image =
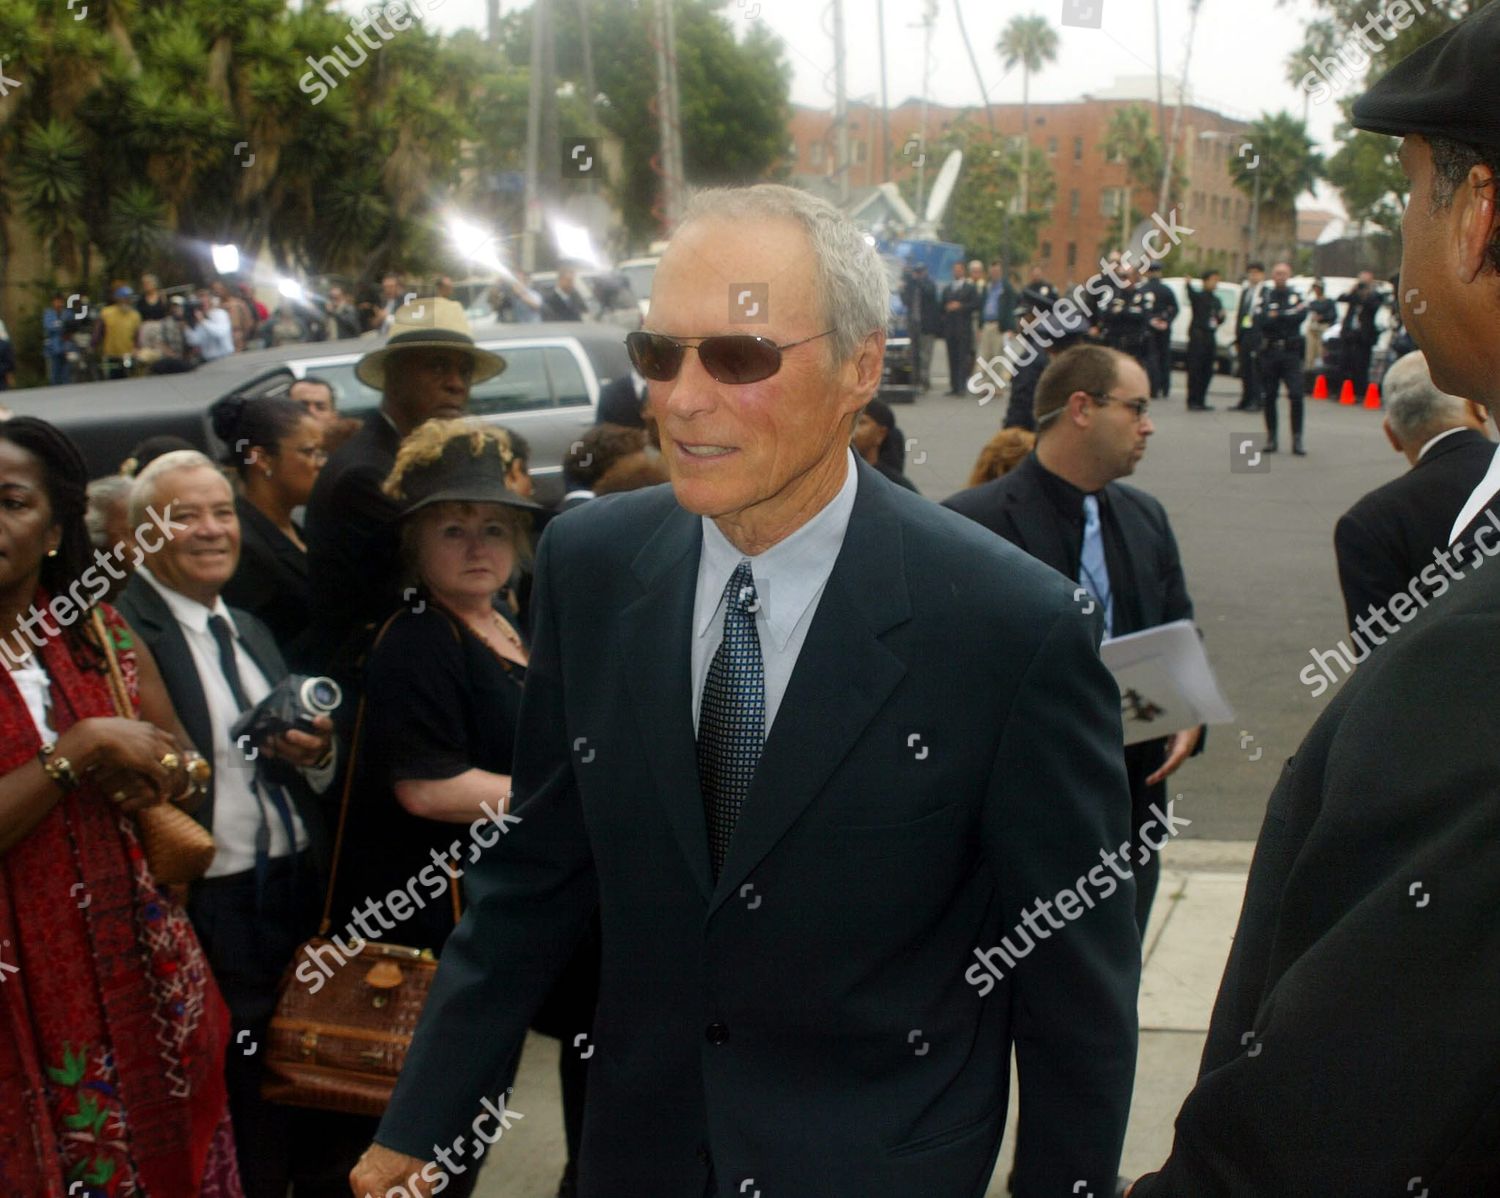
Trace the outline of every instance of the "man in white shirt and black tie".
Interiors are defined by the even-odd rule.
[[[226,1069],[241,1175],[247,1198],[283,1198],[295,1167],[305,1170],[334,1139],[325,1121],[340,1118],[272,1106],[259,1096],[263,1046],[279,980],[300,943],[315,932],[322,884],[323,831],[315,800],[333,777],[332,721],[320,715],[311,734],[292,730],[249,753],[234,743],[229,732],[242,713],[258,704],[287,672],[269,631],[248,613],[226,607],[219,593],[238,565],[240,535],[232,491],[225,475],[197,451],[175,451],[153,461],[139,476],[132,491],[131,512],[168,511],[180,531],[137,569],[117,606],[152,650],[177,713],[193,741],[215,767],[209,794],[194,815],[213,832],[217,853],[204,878],[193,884],[186,906],[233,1018],[235,1040],[227,1053]],[[299,1131],[320,1128],[303,1143]]]

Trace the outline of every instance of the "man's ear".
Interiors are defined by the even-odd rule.
[[[851,363],[845,367],[852,366],[852,374],[847,376],[855,394],[859,399],[858,408],[862,408],[877,393],[883,374],[886,334],[883,329],[877,329],[868,334],[859,347]]]
[[[1500,210],[1497,206],[1497,193],[1500,189],[1500,180],[1490,168],[1481,164],[1473,167],[1455,197],[1454,205],[1459,217],[1458,229],[1459,277],[1464,284],[1472,284],[1483,271],[1487,263],[1489,247],[1500,232]]]
[[[1404,453],[1405,449],[1395,434],[1388,418],[1382,421],[1382,429],[1389,442],[1394,450],[1399,453]]]

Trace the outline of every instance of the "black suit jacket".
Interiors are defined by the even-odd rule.
[[[973,317],[981,302],[981,297],[973,284],[966,279],[961,281],[951,281],[943,287],[938,305],[941,315],[941,327],[944,337],[962,337],[972,332]],[[946,304],[957,301],[961,306],[958,310],[947,311]]]
[[[1193,619],[1194,609],[1186,585],[1178,547],[1164,508],[1154,497],[1134,487],[1116,482],[1104,487],[1106,501],[1122,542],[1123,562],[1110,560],[1112,589],[1115,595],[1114,635],[1122,635],[1182,619]],[[1008,474],[950,497],[943,504],[983,525],[1072,580],[1077,577],[1083,523],[1070,524],[1059,516],[1045,489],[1044,470],[1033,452]],[[1162,764],[1167,743],[1163,738],[1128,745],[1125,752],[1135,814],[1138,823],[1148,817],[1150,805],[1165,796],[1165,780],[1149,787],[1144,780]],[[1201,738],[1194,754],[1202,753],[1206,738]],[[1123,565],[1123,578],[1114,572]]]
[[[249,611],[269,629],[284,658],[300,666],[305,657],[310,619],[310,587],[306,553],[283,534],[270,519],[242,497],[235,501],[241,530],[240,559],[236,571],[222,592],[226,604]]]
[[[401,436],[378,409],[367,414],[362,428],[334,453],[320,473],[305,512],[311,604],[311,643],[317,668],[332,673],[343,683],[353,685],[353,664],[370,644],[377,627],[400,603],[399,568],[396,523],[399,507],[379,489],[393,467]]]
[[[1478,431],[1466,429],[1452,434],[1436,445],[1406,473],[1368,493],[1339,518],[1333,533],[1338,569],[1350,629],[1373,606],[1384,608],[1396,591],[1405,590],[1434,559],[1434,551],[1448,547],[1453,522],[1488,469],[1494,456],[1496,445]]]
[[[214,753],[211,717],[191,652],[181,627],[164,600],[142,576],[133,575],[115,605],[150,650],[156,661],[174,709],[196,748],[212,761]],[[251,613],[230,606],[230,612],[244,647],[273,687],[289,672],[269,630]],[[308,834],[310,850],[320,865],[327,860],[327,837],[317,798],[294,771],[287,776],[287,789]],[[212,829],[216,780],[212,780],[208,795],[193,814],[206,828]]]
[[[1284,768],[1267,808],[1227,969],[1219,991],[1198,1079],[1178,1115],[1173,1153],[1160,1172],[1138,1182],[1132,1198],[1264,1198],[1269,1195],[1500,1194],[1500,920],[1500,685],[1500,569],[1493,564],[1471,570],[1466,572],[1349,676]]]
[[[468,1125],[482,1095],[496,1095],[533,1012],[599,907],[604,952],[580,1173],[583,1198],[702,1198],[711,1168],[722,1196],[761,1191],[807,1198],[979,1198],[990,1179],[1006,1114],[1010,1049],[1017,1049],[1023,1109],[1015,1183],[1020,1198],[1066,1193],[1081,1178],[1098,1194],[1112,1187],[1133,1081],[1139,953],[1129,880],[982,997],[966,976],[977,949],[1012,933],[1024,908],[1073,884],[1129,833],[1117,691],[1096,657],[1099,615],[1083,615],[1064,579],[967,522],[889,483],[861,461],[853,515],[766,744],[720,877],[712,877],[695,755],[689,648],[702,528],[664,486],[596,500],[551,522],[538,550],[534,641],[518,733],[514,780],[520,823],[465,876],[471,905],[450,941],[377,1141],[423,1158]]]

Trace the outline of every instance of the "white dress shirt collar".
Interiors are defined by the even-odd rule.
[[[1449,544],[1455,543],[1468,527],[1500,492],[1500,446],[1497,449],[1486,474],[1472,493],[1456,520],[1450,533]]]
[[[722,591],[741,560],[749,559],[765,624],[778,651],[783,649],[812,602],[827,582],[848,526],[855,499],[858,474],[851,449],[846,455],[846,477],[839,491],[829,503],[800,528],[759,555],[745,555],[729,541],[710,518],[702,518],[703,540],[695,610],[698,614],[695,637],[703,638],[722,608]]]
[[[207,607],[200,602],[186,596],[155,577],[147,566],[141,565],[136,570],[153,587],[166,603],[174,618],[185,627],[199,633],[209,633],[209,618],[216,615],[224,618],[238,641],[240,633],[221,595],[216,595],[212,607]]]
[[[1435,445],[1447,438],[1464,430],[1465,426],[1457,426],[1440,433],[1426,441],[1419,450],[1417,457],[1419,463]]]

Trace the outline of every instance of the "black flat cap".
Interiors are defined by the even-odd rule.
[[[1500,147],[1500,105],[1497,101],[1496,67],[1500,65],[1500,0],[1495,0],[1404,58],[1353,103],[1352,124],[1359,129],[1398,136],[1413,134],[1442,137],[1475,146]]]

